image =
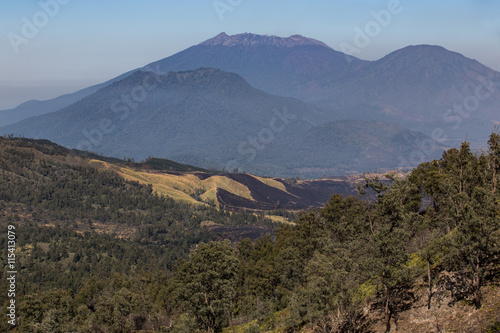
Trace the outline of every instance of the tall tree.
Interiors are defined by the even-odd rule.
[[[498,132],[498,128],[495,128],[495,130],[490,136],[488,142],[489,147],[488,156],[488,168],[490,172],[491,176],[491,188],[493,193],[496,194],[497,190],[498,182],[498,178],[500,175],[500,135]]]
[[[381,289],[380,293],[385,317],[386,332],[391,331],[391,319],[399,311],[403,309],[413,297],[410,291],[412,286],[413,270],[408,266],[409,256],[406,248],[415,231],[417,225],[422,221],[418,212],[421,204],[421,197],[419,189],[406,179],[402,180],[394,180],[391,185],[384,193],[380,193],[376,206],[378,219],[374,233],[370,240],[369,246],[372,252],[371,268],[365,267],[372,271],[374,280],[379,282]]]
[[[234,303],[239,265],[239,260],[236,252],[229,241],[202,243],[190,254],[189,260],[180,266],[177,272],[174,283],[174,294],[179,301],[194,314],[200,326],[210,333],[221,332],[224,323],[231,320]]]
[[[481,308],[482,304],[482,298],[481,289],[487,276],[493,272],[493,266],[495,262],[498,262],[500,253],[500,219],[499,212],[500,208],[497,197],[493,194],[492,190],[478,187],[473,190],[470,198],[462,210],[459,219],[459,224],[450,237],[450,242],[449,251],[446,257],[447,268],[461,274],[465,283],[469,285],[473,296],[473,300],[477,309]]]

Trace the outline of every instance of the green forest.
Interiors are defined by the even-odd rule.
[[[0,223],[4,237],[0,237],[0,256],[4,266],[0,278],[1,311],[0,331],[25,332],[242,332],[373,332],[374,325],[380,325],[387,333],[397,328],[400,315],[422,300],[429,315],[438,307],[459,304],[477,312],[484,308],[485,291],[498,292],[500,257],[500,135],[495,131],[489,138],[487,151],[475,153],[467,142],[444,152],[441,159],[421,164],[402,179],[391,173],[383,179],[367,179],[358,186],[359,196],[345,197],[335,194],[323,208],[300,212],[292,224],[276,224],[259,214],[223,211],[213,207],[193,207],[156,194],[150,187],[126,181],[114,173],[87,165],[84,158],[68,158],[69,152],[44,142],[14,138],[0,138]],[[8,323],[7,238],[8,225],[14,226],[16,234],[16,296],[17,326]],[[229,226],[267,226],[271,232],[262,238],[230,241],[202,227],[206,221]],[[487,320],[477,332],[498,332],[500,328],[500,310],[485,313]]]

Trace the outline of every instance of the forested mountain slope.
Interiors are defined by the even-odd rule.
[[[441,159],[421,165],[404,178],[388,175],[392,182],[367,179],[359,189],[376,192],[376,200],[364,200],[359,197],[334,195],[323,208],[300,213],[294,223],[277,226],[262,216],[242,212],[230,213],[210,207],[196,207],[156,195],[151,187],[127,181],[111,170],[97,168],[78,156],[67,159],[63,148],[44,141],[35,142],[24,139],[1,139],[0,145],[0,223],[4,229],[13,225],[16,236],[16,302],[19,326],[15,329],[5,321],[0,323],[2,331],[35,332],[132,332],[136,331],[179,332],[214,332],[229,331],[258,332],[391,332],[395,330],[409,332],[496,332],[500,326],[498,289],[500,266],[500,209],[499,205],[500,135],[493,132],[488,143],[489,151],[475,155],[467,142],[444,153]],[[229,227],[247,227],[270,232],[277,227],[273,235],[228,241],[208,229],[214,223]],[[6,269],[1,271],[0,293],[7,295]],[[7,237],[1,237],[0,247],[7,248]],[[8,299],[3,299],[2,310],[4,316]],[[1,259],[6,262],[6,252],[1,251]]]
[[[0,128],[0,133],[46,139],[68,147],[91,151],[120,158],[126,156],[140,160],[152,156],[170,159],[207,168],[225,169],[231,171],[236,168],[249,173],[286,177],[318,178],[325,176],[370,172],[380,169],[389,170],[410,165],[400,163],[430,142],[434,149],[425,158],[438,157],[444,147],[426,135],[412,131],[395,123],[376,121],[329,121],[328,110],[295,99],[272,95],[252,87],[239,75],[211,68],[203,68],[191,71],[173,72],[163,75],[140,71],[108,86],[60,111],[25,120],[10,126]]]

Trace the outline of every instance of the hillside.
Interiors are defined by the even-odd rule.
[[[464,138],[462,133],[468,133],[468,139],[476,143],[485,142],[488,134],[492,131],[494,122],[498,121],[499,96],[498,84],[500,80],[500,74],[472,59],[467,58],[461,54],[447,50],[440,46],[424,45],[417,45],[403,48],[367,65],[339,84],[333,84],[315,100],[315,104],[332,107],[347,117],[355,117],[361,119],[369,119],[394,121],[404,126],[429,134],[436,128],[442,128],[449,139],[448,145],[458,145]]]
[[[20,326],[13,329],[4,320],[0,325],[2,331],[88,332],[89,328],[100,331],[231,332],[395,332],[436,332],[489,333],[499,331],[500,305],[498,295],[500,260],[500,225],[498,191],[500,134],[493,133],[488,143],[490,151],[477,155],[465,141],[459,149],[450,149],[438,160],[420,165],[406,176],[389,176],[390,182],[374,178],[360,184],[361,188],[376,194],[375,201],[352,196],[333,195],[322,208],[302,212],[289,224],[282,218],[294,215],[282,210],[271,220],[262,214],[224,211],[203,203],[191,205],[161,195],[161,186],[186,190],[203,184],[203,191],[218,188],[247,199],[264,202],[258,190],[268,187],[283,195],[301,189],[301,181],[291,187],[281,180],[238,174],[230,175],[158,170],[152,170],[148,164],[102,157],[84,152],[69,150],[45,140],[0,138],[0,226],[16,234],[16,307]],[[6,270],[0,272],[0,291],[6,295],[9,287]],[[0,312],[4,316],[8,300],[4,298]],[[168,161],[155,160],[155,165],[173,165]],[[7,237],[1,237],[0,245],[7,249]],[[7,251],[0,253],[0,259],[6,261]],[[204,195],[200,192],[192,198],[196,200]]]
[[[395,123],[378,121],[348,120],[344,121],[329,122],[313,127],[303,136],[290,139],[283,144],[285,151],[295,151],[285,159],[287,165],[294,168],[298,174],[306,173],[313,173],[319,175],[331,175],[356,174],[362,171],[373,171],[386,172],[401,167],[401,168],[411,166],[406,161],[416,152],[420,152],[425,144],[430,146],[426,152],[425,160],[436,159],[440,157],[445,146],[433,140],[420,132],[411,131],[406,128]],[[278,154],[278,150],[271,150],[267,156],[271,161],[273,155]],[[308,161],[307,165],[296,159],[299,155],[304,161]]]
[[[269,95],[250,87],[240,76],[212,69],[201,69],[196,71],[173,73],[165,75],[155,75],[151,73],[139,72],[109,86],[61,111],[23,121],[2,131],[37,138],[45,138],[70,147],[93,151],[117,157],[131,157],[137,159],[144,159],[149,156],[166,157],[187,163],[190,156],[209,161],[205,167],[213,167],[222,168],[229,161],[228,156],[238,156],[237,143],[252,135],[258,134],[261,129],[269,127],[271,121],[285,133],[296,130],[303,131],[307,128],[298,121],[290,124],[291,119],[284,119],[288,126],[283,126],[283,121],[277,118],[276,113],[285,109],[296,118],[314,115],[321,117],[321,110],[296,100]],[[122,94],[128,94],[148,80],[156,83],[140,103],[135,102],[129,107],[121,98]],[[102,119],[110,122],[109,128],[99,132]]]
[[[90,165],[100,168],[116,171],[119,175],[128,180],[151,186],[157,193],[171,197],[176,200],[196,205],[214,205],[218,207],[235,211],[242,209],[253,211],[282,210],[301,210],[324,205],[333,194],[351,195],[355,194],[355,183],[341,178],[334,179],[300,180],[287,181],[279,178],[264,178],[248,174],[228,173],[215,174],[196,172],[173,172],[163,171],[153,172],[118,166],[96,160],[90,160]]]
[[[216,207],[236,211],[242,210],[255,211],[288,210],[298,211],[310,208],[323,206],[333,194],[351,195],[356,193],[356,181],[345,178],[310,180],[286,180],[278,178],[264,178],[248,174],[217,172],[178,163],[172,161],[154,158],[148,159],[143,162],[137,162],[106,157],[81,151],[71,150],[57,145],[45,140],[13,139],[3,139],[1,151],[5,154],[13,149],[22,151],[26,150],[32,152],[37,159],[47,160],[60,163],[84,165],[93,169],[112,172],[125,180],[135,182],[151,188],[156,193],[173,199],[176,201],[200,207]]]
[[[353,57],[349,63],[344,54],[334,50],[321,42],[298,35],[287,38],[249,34],[243,34],[232,36],[222,33],[217,36],[166,58],[142,67],[138,70],[147,71],[154,71],[159,74],[165,74],[172,71],[196,70],[201,67],[211,67],[237,73],[242,76],[253,86],[272,94],[305,98],[311,94],[316,92],[330,82],[331,78],[349,74],[349,72],[367,63]],[[100,84],[89,87],[76,92],[45,101],[28,101],[11,110],[0,111],[0,126],[5,126],[30,117],[57,111],[68,106],[125,77],[130,75],[138,69],[134,69],[117,77]]]
[[[250,86],[241,76],[214,69],[203,68],[197,70],[159,75],[148,72],[136,72],[128,77],[109,86],[60,111],[29,119],[10,126],[1,128],[0,132],[28,137],[48,139],[62,145],[120,158],[124,156],[141,160],[151,156],[166,158],[201,167],[231,170],[237,168],[241,171],[263,175],[306,178],[367,172],[383,169],[390,170],[399,167],[401,158],[408,159],[409,154],[420,149],[420,141],[431,140],[420,133],[414,133],[394,123],[374,122],[336,122],[327,124],[327,110],[304,103],[299,100],[271,95]],[[123,96],[131,98],[132,92],[145,90],[141,99],[126,101]],[[426,158],[439,157],[442,146],[436,143],[437,149]],[[370,153],[375,149],[380,153],[376,156]]]

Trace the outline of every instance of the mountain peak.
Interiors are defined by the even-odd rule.
[[[242,46],[259,46],[266,45],[264,46],[288,47],[303,46],[308,45],[321,46],[329,48],[327,45],[317,40],[298,35],[293,35],[289,37],[281,37],[273,35],[260,35],[248,33],[245,33],[233,35],[228,35],[223,32],[216,36],[201,43],[198,45],[213,46],[226,46],[228,47],[241,45]]]
[[[450,51],[443,47],[443,46],[422,44],[423,45],[410,45],[403,48],[395,51],[389,54],[388,56],[395,55],[401,55],[415,57],[432,57],[437,58],[448,59],[453,56],[457,56],[461,58],[466,58],[461,54],[456,52]]]
[[[426,68],[431,68],[428,66],[442,66],[443,69],[448,68],[449,70],[460,71],[473,69],[477,71],[492,71],[490,69],[480,63],[476,60],[465,57],[463,54],[448,50],[442,46],[422,44],[424,45],[411,45],[395,51],[380,59],[379,62],[390,62],[394,68],[396,63],[405,64],[412,63],[415,65],[417,61]],[[432,68],[436,71],[436,67]]]

